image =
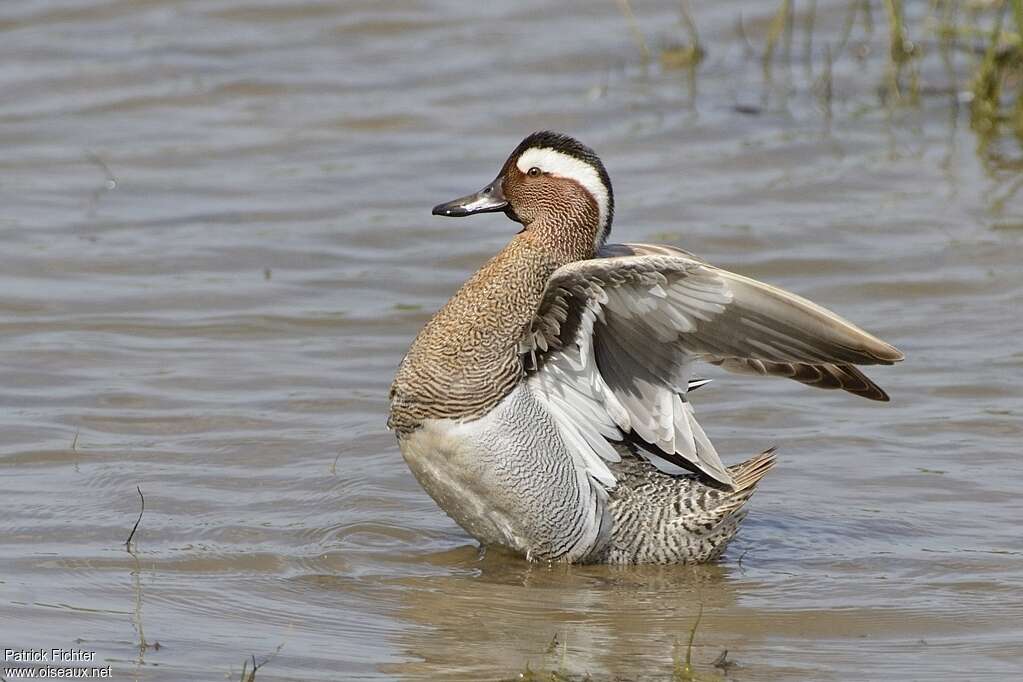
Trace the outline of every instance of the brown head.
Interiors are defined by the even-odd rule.
[[[511,219],[524,225],[523,231],[535,233],[538,238],[578,246],[572,250],[581,258],[589,257],[607,240],[612,224],[614,202],[610,180],[602,163],[592,150],[571,137],[547,131],[531,134],[521,142],[505,163],[496,179],[479,192],[434,207],[433,214],[458,217],[487,212],[503,212]]]

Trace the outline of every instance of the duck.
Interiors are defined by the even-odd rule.
[[[838,389],[878,402],[890,397],[857,367],[902,361],[903,352],[822,307],[786,290],[716,267],[684,250],[666,245],[608,242],[614,215],[614,197],[609,176],[598,154],[575,138],[547,130],[528,135],[507,158],[495,179],[478,192],[435,206],[432,214],[451,218],[501,212],[521,227],[508,244],[480,268],[421,329],[398,366],[390,391],[388,427],[395,433],[401,455],[420,485],[457,524],[484,547],[501,547],[534,562],[630,564],[686,564],[716,560],[736,534],[751,495],[776,462],[773,449],[727,467],[695,417],[688,393],[704,384],[693,372],[700,361],[737,373],[785,377],[821,389]]]

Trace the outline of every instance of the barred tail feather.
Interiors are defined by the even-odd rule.
[[[722,522],[742,508],[752,496],[760,480],[772,469],[776,462],[775,448],[773,447],[746,461],[728,468],[733,478],[733,489],[720,505],[713,509],[711,513]]]
[[[739,464],[727,468],[733,479],[733,488],[735,492],[739,492],[754,488],[759,482],[776,464],[775,447],[771,447],[763,452]]]

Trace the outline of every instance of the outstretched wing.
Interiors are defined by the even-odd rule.
[[[532,324],[520,345],[532,390],[544,401],[576,447],[588,447],[612,462],[617,456],[607,441],[631,433],[651,446],[651,461],[660,468],[678,472],[671,465],[689,465],[722,482],[733,482],[715,450],[697,423],[685,395],[695,360],[702,359],[730,370],[787,376],[811,385],[840,388],[875,399],[888,397],[852,365],[861,364],[891,364],[903,358],[898,350],[821,307],[789,292],[712,266],[686,253],[665,246],[613,245],[605,248],[608,256],[564,265],[553,274]]]

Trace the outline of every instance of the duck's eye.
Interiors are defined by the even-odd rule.
[[[527,170],[527,175],[531,177],[536,177],[541,175],[541,170],[537,167],[532,167]]]

